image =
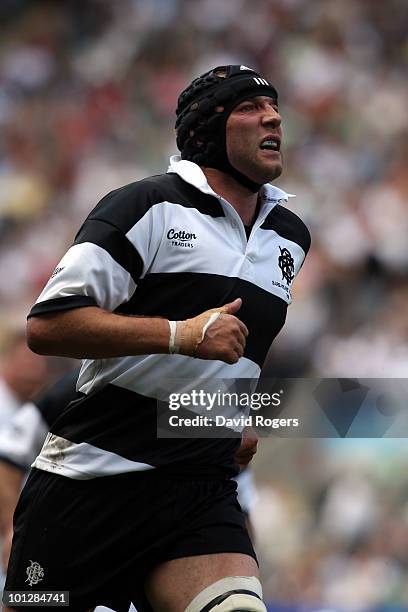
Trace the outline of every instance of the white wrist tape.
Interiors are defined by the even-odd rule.
[[[202,332],[201,342],[200,343],[203,341],[207,330],[218,318],[220,316],[221,312],[214,312],[216,313],[212,313],[206,324],[204,326]]]
[[[176,321],[172,321],[168,321],[170,329],[169,346],[169,354],[178,354],[180,349],[179,345],[175,343],[177,327],[177,323]]]
[[[168,321],[170,329],[169,346],[169,354],[182,354],[192,356],[196,356],[196,352],[198,347],[203,341],[208,328],[216,321],[222,312],[220,311],[214,312],[206,311],[191,319],[179,321]]]

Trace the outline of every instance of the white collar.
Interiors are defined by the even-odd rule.
[[[187,160],[182,160],[180,155],[174,155],[170,157],[170,162],[168,172],[172,172],[176,173],[186,182],[192,185],[205,194],[212,195],[218,198],[220,197],[210,186],[204,173],[199,165]],[[279,188],[267,183],[261,189],[261,200],[276,204],[283,200],[286,201],[291,197],[296,195],[287,193]]]

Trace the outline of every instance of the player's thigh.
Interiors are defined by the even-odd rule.
[[[201,555],[176,559],[161,564],[155,568],[148,578],[145,587],[146,594],[155,612],[183,612],[194,597],[204,589],[218,580],[230,576],[252,576],[259,577],[259,570],[256,562],[251,556],[238,553],[216,553],[218,554]]]

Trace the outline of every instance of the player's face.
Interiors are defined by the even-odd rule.
[[[257,183],[262,184],[269,182],[280,176],[282,169],[282,160],[280,150],[282,137],[281,120],[277,105],[272,98],[265,96],[258,96],[239,103],[229,115],[226,126],[226,142],[228,158],[233,167]]]

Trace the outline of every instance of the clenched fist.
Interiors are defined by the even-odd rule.
[[[243,354],[248,334],[248,330],[244,323],[234,316],[243,303],[240,297],[221,307],[208,310],[193,318],[182,321],[177,321],[175,328],[175,322],[170,322],[170,351],[203,359],[221,360],[229,364],[235,364]]]

